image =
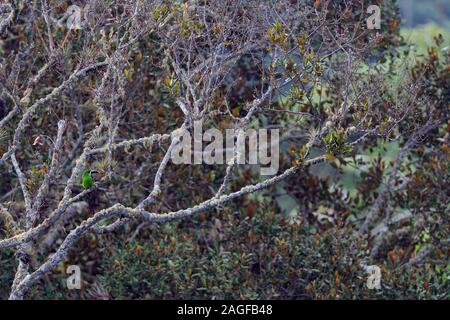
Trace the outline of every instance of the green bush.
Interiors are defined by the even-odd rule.
[[[113,299],[349,299],[370,299],[374,298],[395,299],[423,299],[450,298],[450,264],[444,268],[431,264],[405,270],[397,267],[408,258],[397,253],[396,259],[391,253],[391,259],[377,262],[382,270],[382,290],[369,290],[366,286],[367,274],[361,266],[368,245],[366,241],[358,238],[350,227],[313,230],[300,220],[292,221],[275,215],[273,209],[260,207],[252,217],[247,216],[249,210],[242,210],[240,214],[224,216],[218,219],[213,216],[199,225],[172,224],[161,229],[151,228],[137,241],[120,241],[114,250],[105,243],[101,274],[97,279]]]

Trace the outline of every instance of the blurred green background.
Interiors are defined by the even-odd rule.
[[[417,49],[420,53],[425,53],[427,48],[433,44],[433,37],[441,33],[446,41],[445,45],[449,46],[450,28],[450,0],[399,0],[401,16],[403,21],[402,30],[402,34],[407,42],[415,45]]]
[[[400,6],[401,15],[407,28],[410,28],[426,24],[433,22],[443,27],[450,28],[450,0],[399,0],[398,2]]]

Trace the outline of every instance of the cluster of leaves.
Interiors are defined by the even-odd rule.
[[[352,151],[352,147],[348,144],[346,135],[344,131],[331,129],[325,136],[323,139],[327,153],[333,157],[338,157],[346,154]]]

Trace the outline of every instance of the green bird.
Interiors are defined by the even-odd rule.
[[[89,170],[84,170],[82,176],[82,185],[83,189],[88,189],[92,187],[93,185],[93,181],[92,172]]]

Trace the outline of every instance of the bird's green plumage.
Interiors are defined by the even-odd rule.
[[[88,189],[92,187],[93,183],[93,178],[90,171],[89,170],[85,170],[82,175],[82,186],[84,189]]]

